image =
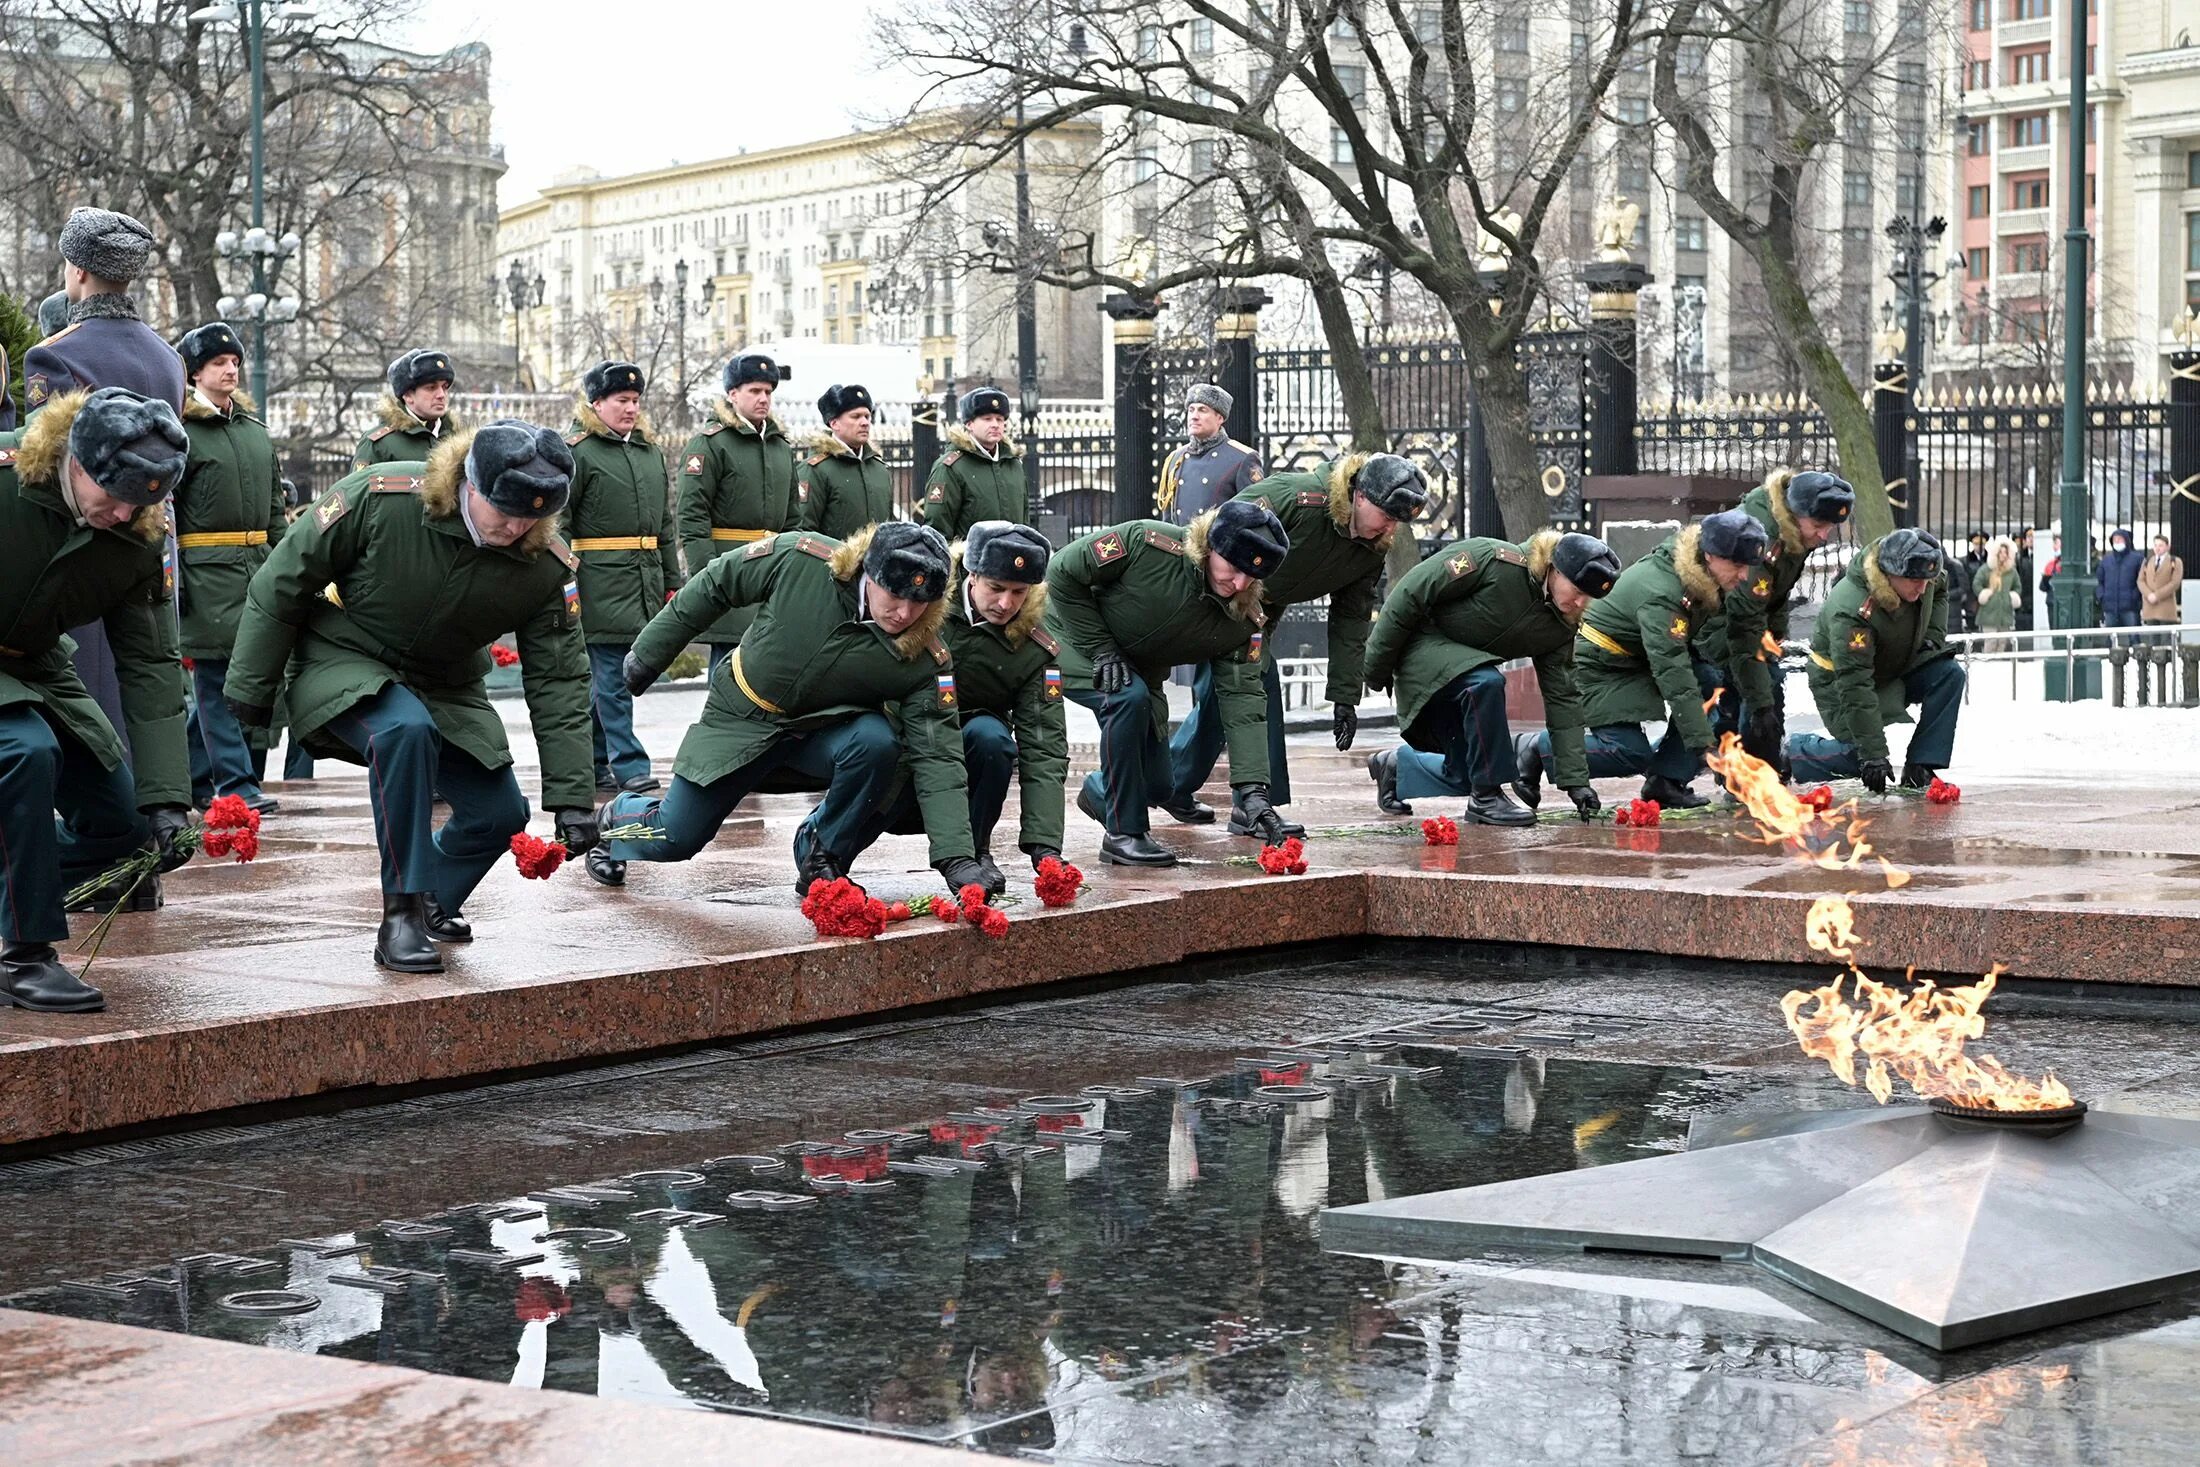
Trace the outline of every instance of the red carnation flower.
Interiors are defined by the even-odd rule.
[[[948,925],[958,925],[961,920],[961,911],[955,902],[945,899],[939,899],[934,902],[931,911],[940,921]]]
[[[1456,823],[1449,818],[1440,816],[1423,820],[1422,827],[1425,843],[1432,846],[1454,846],[1458,844],[1458,829]]]
[[[1009,927],[1009,919],[1006,913],[996,908],[988,907],[983,910],[980,930],[985,936],[996,939],[1005,938]]]
[[[1067,907],[1075,902],[1083,883],[1083,874],[1080,869],[1053,856],[1042,858],[1037,870],[1035,889],[1043,905],[1050,907]]]
[[[1305,844],[1299,837],[1290,837],[1281,846],[1265,846],[1258,858],[1260,866],[1271,875],[1304,874],[1308,868],[1303,856]]]
[[[1829,786],[1821,785],[1804,793],[1800,798],[1802,803],[1817,812],[1823,813],[1831,809],[1835,802],[1835,797]]]
[[[499,643],[491,644],[489,649],[495,666],[501,668],[519,665],[520,657],[516,650]]]
[[[1952,804],[1960,801],[1961,791],[1959,787],[1944,780],[1936,775],[1932,779],[1927,791],[1927,798],[1930,802],[1938,804]]]
[[[517,868],[522,876],[529,879],[548,879],[568,857],[567,849],[560,843],[543,840],[523,831],[512,836],[510,846]]]

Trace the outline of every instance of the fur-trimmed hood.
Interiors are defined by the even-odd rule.
[[[883,456],[874,444],[866,443],[861,456],[829,430],[822,430],[810,438],[805,446],[810,453],[856,460],[860,458],[883,461]]]
[[[61,477],[68,454],[69,435],[75,419],[90,395],[88,391],[80,390],[51,399],[25,428],[13,462],[20,483],[50,489],[56,502],[66,508],[67,500],[61,493]],[[139,509],[127,523],[130,533],[150,544],[165,541],[169,526],[167,500]]]
[[[1677,535],[1673,555],[1673,563],[1684,591],[1694,606],[1715,608],[1723,602],[1723,594],[1709,570],[1700,545],[1701,525],[1690,525]]]
[[[2018,576],[2017,554],[2018,550],[2014,540],[2006,536],[1996,536],[1990,540],[1986,550],[1986,556],[1982,564],[1989,569],[1997,569],[1997,557],[2001,551],[2006,550],[2010,556],[2005,572],[2012,580]]]
[[[1350,538],[1352,523],[1352,481],[1372,455],[1368,453],[1353,453],[1335,461],[1331,468],[1327,486],[1329,516],[1339,532]]]
[[[1553,529],[1546,529],[1537,532],[1520,547],[1526,557],[1528,574],[1535,582],[1542,583],[1550,570],[1556,546],[1563,532]]]
[[[576,404],[575,421],[578,430],[592,436],[602,436],[614,442],[626,441],[610,430],[590,403],[583,398]],[[652,427],[646,411],[639,416],[630,441],[646,445],[653,441]]]
[[[466,429],[444,436],[431,452],[427,461],[420,496],[426,515],[432,519],[446,519],[458,516],[460,487],[464,480],[465,461],[475,430]],[[540,519],[522,539],[509,548],[531,556],[545,551],[557,533],[558,517],[553,515]]]
[[[767,438],[773,435],[786,439],[788,435],[784,425],[775,413],[768,413],[761,430],[748,419],[739,413],[728,400],[721,398],[714,406],[713,412],[717,421],[734,431]]]
[[[1033,585],[1016,617],[1000,629],[1012,648],[1020,647],[1042,620],[1048,597],[1048,588],[1043,581]],[[958,594],[958,602],[967,595],[967,581],[963,571],[965,541],[957,541],[951,546],[952,590]]]
[[[959,604],[959,558],[951,556],[951,570],[945,593],[927,606],[916,622],[892,640],[894,651],[905,661],[913,660],[938,638],[952,604]],[[876,525],[867,525],[840,543],[832,553],[830,564],[832,575],[842,583],[855,583],[862,574],[862,563],[876,529]]]
[[[232,395],[231,410],[225,414],[209,405],[194,388],[187,388],[181,417],[188,421],[207,421],[245,417],[258,418],[258,407],[246,391],[239,389]]]
[[[385,389],[378,403],[378,413],[384,426],[395,430],[412,431],[426,431],[429,422],[414,415],[396,396]],[[465,426],[454,410],[445,414],[440,420],[442,426],[437,438],[446,439]]]
[[[1786,487],[1799,471],[1791,466],[1782,466],[1773,470],[1763,483],[1769,501],[1782,554],[1800,556],[1806,553],[1797,518],[1786,500]]]
[[[944,428],[943,435],[952,449],[971,454],[991,462],[1008,462],[1020,458],[1022,450],[1013,437],[1004,436],[999,446],[998,457],[978,443],[964,426],[951,423]]]
[[[1882,611],[1894,611],[1902,604],[1901,599],[1879,562],[1877,552],[1878,541],[1874,541],[1858,554],[1863,567],[1863,577],[1872,601]]]
[[[1206,586],[1207,564],[1211,526],[1220,510],[1218,506],[1201,513],[1186,527],[1181,552],[1199,573],[1203,590]],[[1266,625],[1261,606],[1264,581],[1255,580],[1226,603],[1231,615],[1237,619],[1250,622],[1257,627]]]

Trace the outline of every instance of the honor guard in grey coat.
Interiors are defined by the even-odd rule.
[[[69,323],[28,351],[24,363],[26,418],[58,394],[115,385],[166,403],[180,414],[186,392],[182,364],[173,348],[142,321],[125,287],[143,272],[153,245],[152,231],[132,217],[102,209],[81,207],[72,212],[60,235]]]
[[[1155,506],[1155,517],[1186,525],[1203,512],[1239,495],[1260,481],[1264,472],[1254,449],[1227,436],[1224,423],[1235,401],[1229,392],[1211,383],[1195,384],[1187,394],[1186,417],[1189,440],[1172,451],[1164,462]]]

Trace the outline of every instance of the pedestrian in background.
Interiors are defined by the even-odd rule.
[[[2154,539],[2151,553],[2139,568],[2137,584],[2141,599],[2141,621],[2146,626],[2173,626],[2181,621],[2181,588],[2184,577],[2182,559],[2172,553],[2169,538],[2158,535]],[[2164,636],[2159,640],[2170,641],[2170,637]]]
[[[2005,537],[1996,537],[1983,560],[1972,573],[1972,597],[1977,628],[1984,632],[2009,631],[2015,627],[2020,605],[2025,601],[2026,586],[2018,571],[2014,543]],[[1988,637],[1979,644],[1981,651],[1990,654],[2010,651],[2013,642],[2004,637]]]
[[[2119,527],[2111,533],[2108,552],[2101,556],[2096,567],[2096,584],[2101,625],[2105,627],[2130,627],[2139,625],[2142,606],[2137,578],[2144,558],[2134,545],[2131,532],[2126,528]]]

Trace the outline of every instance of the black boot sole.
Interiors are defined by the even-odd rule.
[[[0,1006],[11,1006],[33,1013],[74,1014],[95,1013],[105,1011],[106,1005],[103,997],[91,1002],[76,1002],[68,1004],[48,1004],[34,1003],[0,992]]]
[[[1167,869],[1179,865],[1178,859],[1172,853],[1166,860],[1146,860],[1117,856],[1104,851],[1100,855],[1101,862],[1105,864],[1137,869]]]
[[[1251,838],[1259,838],[1259,833],[1251,827],[1242,823],[1234,813],[1227,829],[1230,835]],[[1306,832],[1304,825],[1294,822],[1286,822],[1283,829],[1283,839],[1299,838],[1303,839]]]
[[[376,965],[388,971],[412,974],[445,972],[445,966],[439,954],[424,963],[400,963],[389,958],[378,944],[373,955]]]
[[[1478,815],[1470,809],[1463,813],[1462,819],[1469,824],[1488,826],[1494,828],[1511,828],[1518,829],[1529,828],[1538,823],[1531,812],[1527,820],[1504,820]]]
[[[1217,816],[1211,808],[1203,810],[1188,806],[1178,807],[1165,804],[1159,807],[1177,823],[1189,825],[1213,824]]]

